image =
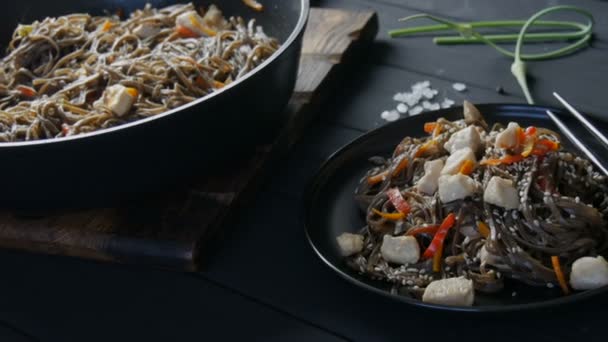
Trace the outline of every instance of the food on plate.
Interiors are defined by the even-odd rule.
[[[364,211],[367,223],[357,235],[357,250],[344,243],[339,244],[349,267],[371,278],[391,283],[394,292],[411,296],[428,303],[466,306],[474,304],[475,293],[496,293],[502,291],[506,279],[549,288],[568,294],[572,291],[587,290],[608,285],[608,263],[602,255],[608,251],[608,178],[597,172],[589,161],[563,149],[559,134],[546,128],[525,125],[516,122],[488,124],[475,106],[465,100],[462,119],[452,121],[442,118],[420,127],[422,138],[406,137],[398,144],[389,158],[375,156],[369,160],[373,165],[361,180],[355,192],[355,199]]]
[[[85,14],[71,14],[17,26],[8,47],[7,55],[0,61],[0,142],[6,142],[55,138],[74,135],[115,126],[160,114],[193,101],[227,85],[242,77],[273,54],[280,47],[277,40],[266,35],[253,19],[248,21],[240,17],[225,17],[217,6],[211,5],[204,10],[191,4],[174,5],[157,9],[147,5],[142,9],[134,11],[127,19],[121,19],[118,15],[96,16]]]

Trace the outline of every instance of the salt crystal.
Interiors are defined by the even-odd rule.
[[[395,110],[389,110],[391,111],[386,111],[382,112],[381,117],[383,119],[390,122],[395,121],[400,117],[399,113]]]
[[[403,103],[399,103],[396,108],[399,113],[407,113],[408,109],[408,107],[407,105]]]
[[[424,81],[415,83],[412,87],[412,90],[421,90],[429,87],[430,85],[430,81],[426,80]]]
[[[448,108],[452,106],[455,102],[452,100],[448,98],[446,98],[442,101],[441,106],[441,108]]]
[[[429,109],[432,110],[439,110],[440,108],[440,104],[436,103],[432,103]]]
[[[393,100],[396,101],[400,102],[403,101],[404,95],[403,93],[397,93],[393,96]]]
[[[422,107],[425,109],[430,109],[431,105],[431,103],[430,102],[425,100],[425,101],[422,102]]]
[[[412,116],[417,115],[423,112],[423,107],[419,106],[415,106],[409,110],[409,115]]]
[[[454,83],[452,86],[454,90],[458,91],[459,92],[464,92],[467,88],[465,84],[463,83]]]
[[[432,99],[436,94],[436,93],[437,92],[430,88],[425,88],[427,89],[422,90],[422,96],[428,99]]]

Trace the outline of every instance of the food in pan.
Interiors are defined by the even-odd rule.
[[[200,98],[242,77],[273,54],[279,47],[278,41],[266,35],[254,20],[245,21],[242,17],[224,17],[220,9],[212,5],[205,10],[197,9],[191,4],[181,4],[158,9],[146,5],[143,9],[134,11],[129,18],[122,20],[118,15],[106,16],[92,16],[88,14],[71,14],[55,18],[50,18],[17,27],[9,44],[7,54],[0,62],[0,142],[56,138],[88,132],[123,124],[162,113]]]
[[[451,121],[441,118],[420,128],[428,134],[422,138],[406,137],[396,147],[390,158],[374,157],[370,159],[373,164],[356,189],[355,198],[365,214],[367,224],[358,234],[344,233],[337,238],[337,243],[349,266],[370,278],[391,283],[393,292],[414,297],[429,303],[466,306],[473,305],[476,292],[495,293],[503,291],[506,278],[530,285],[561,289],[566,294],[573,290],[588,290],[608,285],[608,262],[601,256],[608,248],[608,182],[606,176],[598,173],[588,160],[562,149],[559,135],[549,129],[531,126],[526,127],[514,122],[489,126],[477,108],[466,100],[463,107],[464,119]]]

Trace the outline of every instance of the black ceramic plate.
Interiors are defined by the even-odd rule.
[[[363,135],[347,145],[330,157],[312,181],[307,191],[305,219],[307,237],[314,250],[323,261],[341,276],[355,284],[373,292],[381,294],[406,303],[435,309],[465,311],[506,311],[535,308],[564,304],[608,292],[608,287],[563,296],[558,288],[534,288],[515,281],[507,282],[503,291],[498,294],[488,295],[476,293],[475,304],[471,307],[458,307],[429,304],[403,295],[391,294],[387,283],[373,281],[347,267],[339,252],[335,237],[344,232],[355,232],[365,225],[365,220],[354,200],[354,191],[359,181],[370,166],[368,158],[375,155],[390,156],[395,146],[406,136],[423,136],[423,123],[442,117],[452,120],[462,118],[462,107],[457,107],[427,113],[393,122]],[[543,126],[557,130],[545,113],[548,108],[562,117],[577,134],[590,146],[598,148],[597,144],[582,127],[569,120],[567,115],[559,109],[536,106],[505,104],[477,105],[488,123],[516,121],[523,125]],[[563,141],[566,149],[572,148],[568,141]]]

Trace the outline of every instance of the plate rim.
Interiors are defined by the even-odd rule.
[[[303,198],[304,204],[301,208],[301,214],[304,227],[304,232],[309,245],[322,262],[341,277],[350,283],[370,292],[378,294],[389,299],[416,307],[434,311],[447,312],[488,313],[503,313],[526,310],[536,310],[563,305],[570,305],[608,292],[608,285],[595,289],[578,292],[566,296],[535,302],[507,305],[463,306],[453,306],[428,303],[409,297],[394,294],[366,283],[345,272],[328,260],[318,248],[310,234],[310,214],[315,190],[326,184],[320,179],[326,169],[340,156],[362,140],[390,126],[395,126],[411,119],[413,117],[405,117],[395,121],[381,125],[363,133],[344,144],[324,159],[311,178],[307,182]],[[547,106],[518,103],[474,103],[479,107],[519,107],[543,111],[550,110],[559,116],[565,113],[563,109]],[[448,110],[455,110],[462,109],[462,105],[426,112],[420,115],[435,114]]]

